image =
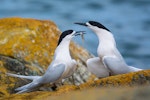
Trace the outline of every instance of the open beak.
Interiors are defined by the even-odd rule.
[[[83,25],[81,26],[87,26],[86,23],[79,23],[77,22],[73,24]]]
[[[86,34],[85,31],[75,31],[77,32],[73,35],[76,36]]]

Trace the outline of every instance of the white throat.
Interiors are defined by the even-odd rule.
[[[113,50],[116,49],[116,43],[114,39],[113,34],[106,30],[102,29],[94,29],[93,31],[95,32],[98,37],[99,41],[99,43],[97,51],[99,57],[107,56],[111,55],[110,56],[114,55]]]
[[[58,60],[66,61],[71,60],[71,58],[69,48],[70,42],[68,39],[67,41],[63,40],[58,46],[55,51],[54,57],[56,57],[53,59]]]

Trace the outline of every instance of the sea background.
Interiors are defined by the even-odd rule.
[[[130,65],[145,69],[150,69],[150,0],[0,0],[0,18],[11,17],[16,17],[33,18],[45,20],[51,20],[55,22],[61,31],[68,30],[66,29],[82,30],[86,31],[87,34],[84,36],[85,40],[84,41],[79,37],[74,39],[74,41],[89,51],[96,56],[97,56],[97,52],[96,51],[98,44],[98,39],[94,33],[88,29],[84,27],[73,24],[75,22],[85,22],[91,20],[100,22],[108,28],[113,33],[116,40],[117,46],[117,47],[125,59],[126,62]]]

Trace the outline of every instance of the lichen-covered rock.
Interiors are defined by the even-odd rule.
[[[150,91],[150,87],[146,86],[147,87],[138,87],[130,88],[132,87],[120,88],[95,88],[89,89],[85,91],[86,90],[78,91],[74,91],[70,93],[65,94],[58,96],[48,96],[42,99],[43,100],[85,100],[83,99],[92,100],[150,100],[150,94],[149,96]],[[37,100],[39,98],[35,99]]]
[[[80,89],[90,87],[98,87],[96,86],[101,87],[115,87],[130,86],[136,86],[140,85],[138,86],[150,85],[150,70],[144,70],[142,71],[129,73],[125,74],[122,74],[118,75],[105,78],[100,79],[95,81],[91,81],[87,83],[83,84],[80,85]]]
[[[144,97],[144,100],[149,100],[150,98],[149,91],[150,93],[150,86],[149,88],[150,82],[150,70],[146,70],[144,71],[136,72],[113,76],[92,81],[87,82],[78,86],[72,85],[65,85],[58,88],[56,92],[37,91],[29,93],[19,94],[11,94],[13,95],[3,97],[2,99],[9,99],[13,100],[20,99],[41,100],[64,100],[77,100],[88,99],[86,98],[93,100],[97,99],[104,100],[124,100],[122,99],[129,100],[143,100]]]
[[[59,30],[53,22],[49,21],[44,21],[31,19],[15,18],[3,18],[5,19],[0,19],[0,37],[0,53],[2,56],[6,56],[5,59],[4,64],[5,62],[8,66],[5,67],[9,69],[11,68],[14,71],[18,72],[17,68],[13,68],[16,67],[16,63],[9,63],[14,59],[22,64],[22,65],[19,66],[22,67],[23,64],[26,68],[27,66],[25,65],[33,65],[28,67],[28,70],[33,70],[30,72],[35,72],[36,74],[40,74],[44,72],[46,69],[48,64],[49,64],[53,57],[53,53],[55,48],[56,48],[57,41],[59,37],[60,32]],[[1,56],[0,58],[3,59]],[[55,42],[50,42],[53,41]],[[11,66],[10,68],[8,67]]]
[[[24,99],[31,100],[29,99],[43,100],[52,99],[68,99],[72,96],[75,97],[70,99],[84,99],[85,96],[89,99],[100,99],[105,100],[109,99],[114,100],[121,100],[127,97],[132,97],[131,95],[138,100],[135,96],[139,96],[140,100],[142,96],[140,93],[142,93],[146,96],[148,96],[147,92],[149,93],[150,91],[149,87],[147,88],[137,88],[137,90],[131,87],[139,86],[150,86],[150,70],[145,70],[137,72],[130,73],[119,75],[109,77],[95,80],[95,76],[90,74],[87,70],[85,66],[86,66],[86,60],[93,56],[84,49],[77,45],[72,42],[70,48],[71,53],[72,57],[76,59],[78,63],[78,68],[71,78],[65,80],[63,86],[59,86],[55,91],[50,91],[51,84],[47,84],[39,88],[39,90],[45,90],[43,91],[36,91],[28,93],[20,94],[14,94],[14,89],[18,87],[28,83],[28,80],[10,77],[6,75],[7,72],[28,75],[43,75],[47,68],[53,58],[54,51],[57,45],[57,43],[60,33],[61,33],[57,27],[53,22],[49,21],[37,20],[33,19],[15,18],[5,18],[0,20],[0,81],[0,100],[10,99],[11,100],[20,100]],[[146,91],[143,91],[143,89],[146,89]],[[136,92],[141,90],[142,92]],[[127,92],[127,96],[124,96]],[[65,98],[62,98],[62,96],[65,96]],[[127,98],[131,100],[133,98]],[[106,88],[108,87],[111,88],[111,89]],[[59,97],[58,95],[63,95]],[[148,99],[149,100],[149,96]]]
[[[0,80],[1,78],[0,87],[0,96],[4,95],[8,95],[9,93],[13,92],[14,88],[21,86],[28,83],[30,81],[23,79],[19,79],[6,76],[6,72],[25,75],[42,75],[46,71],[48,66],[51,62],[53,58],[55,47],[56,49],[58,39],[61,33],[60,31],[55,24],[51,21],[45,20],[41,20],[22,18],[4,18],[0,19]],[[91,57],[89,53],[85,50],[72,42],[70,48],[72,57],[76,59],[78,63],[78,68],[76,72],[73,76],[74,76],[72,81],[72,78],[67,79],[64,83],[70,84],[74,84],[78,85],[88,80],[90,73],[86,70],[85,65],[87,58]]]

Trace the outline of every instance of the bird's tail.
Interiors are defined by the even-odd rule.
[[[134,72],[144,70],[142,69],[131,66],[129,66],[131,72]]]
[[[34,82],[36,81],[42,77],[43,76],[29,76],[19,75],[15,74],[7,73],[8,76],[10,76],[14,77],[27,79],[32,80],[32,82],[23,86],[22,86],[14,90],[17,91],[18,91],[17,94],[22,93],[33,91],[35,88],[36,90],[36,86],[37,88],[40,84],[38,82]]]
[[[37,83],[33,81],[31,83],[27,84],[16,89],[14,90],[19,92],[16,93],[18,94],[28,92],[35,90],[37,87],[41,85],[42,84]]]
[[[32,80],[40,78],[42,76],[28,76],[20,75],[8,73],[6,74],[9,76],[21,78]]]

